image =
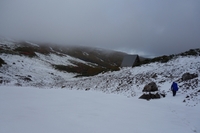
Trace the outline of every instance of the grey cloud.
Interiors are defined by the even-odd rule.
[[[8,0],[2,0],[0,3],[0,35],[26,40],[48,42],[60,44],[68,44],[92,46],[125,51],[131,53],[140,53],[148,55],[158,55],[178,53],[193,48],[198,48],[200,41],[200,8],[199,10],[200,2],[196,0],[165,0],[167,1],[153,0],[149,1],[145,0],[98,0],[94,1],[90,0],[38,0],[31,1],[23,0],[14,1]]]

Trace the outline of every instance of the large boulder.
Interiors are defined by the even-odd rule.
[[[191,79],[198,77],[198,74],[191,74],[187,72],[188,73],[184,73],[182,76],[182,81],[190,80]]]
[[[158,93],[154,94],[150,93],[148,94],[144,94],[139,97],[139,99],[144,99],[148,100],[153,99],[160,99],[162,95]]]
[[[1,68],[2,64],[6,64],[4,60],[0,58],[0,66]]]
[[[158,91],[158,88],[155,82],[152,82],[144,86],[143,92],[151,92]]]

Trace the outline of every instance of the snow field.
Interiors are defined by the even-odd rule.
[[[64,89],[42,89],[27,87],[0,86],[0,133],[9,133],[13,132],[18,133],[26,132],[31,133],[56,133],[54,132],[65,133],[67,132],[72,133],[123,133],[153,133],[157,132],[168,133],[192,133],[200,131],[199,122],[200,124],[200,118],[199,114],[200,110],[200,105],[193,107],[188,107],[180,103],[182,99],[182,95],[177,95],[177,97],[168,96],[159,100],[153,100],[149,101],[137,99],[136,97],[127,98],[125,96],[113,94],[106,94],[101,92],[93,91],[70,90]]]

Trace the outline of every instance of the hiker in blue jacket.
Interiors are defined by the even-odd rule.
[[[175,96],[177,91],[178,91],[179,88],[178,87],[177,83],[173,82],[171,86],[171,89],[173,93],[173,96]]]

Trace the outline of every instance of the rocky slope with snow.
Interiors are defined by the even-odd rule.
[[[182,56],[175,58],[170,61],[166,63],[153,63],[133,68],[123,68],[119,71],[114,72],[110,72],[92,77],[76,79],[77,80],[65,82],[62,86],[66,88],[77,89],[96,90],[103,91],[107,93],[112,93],[123,94],[129,97],[137,96],[138,98],[143,93],[142,91],[145,85],[153,81],[158,85],[159,91],[164,93],[167,95],[172,95],[170,90],[171,84],[173,81],[177,82],[179,86],[179,90],[177,95],[182,95],[182,102],[186,103],[186,105],[195,105],[200,103],[200,76],[199,78],[200,72],[200,56],[195,56],[181,57]],[[198,77],[184,81],[182,79],[182,75],[185,73],[198,74]]]
[[[169,61],[161,62],[157,62],[146,64],[132,68],[122,68],[118,71],[112,71],[99,74],[95,76],[74,78],[78,74],[65,72],[54,68],[52,64],[63,65],[63,66],[72,65],[70,66],[77,65],[72,62],[79,62],[79,63],[93,66],[98,65],[93,62],[90,62],[76,58],[66,54],[51,49],[52,52],[45,54],[38,51],[34,53],[37,56],[31,57],[27,56],[23,54],[15,54],[6,49],[13,49],[16,47],[15,43],[9,42],[1,42],[1,50],[5,51],[0,53],[0,57],[4,62],[0,68],[0,81],[1,85],[31,86],[42,88],[61,88],[65,89],[88,90],[93,90],[102,91],[106,93],[115,93],[124,95],[128,97],[140,97],[143,93],[142,91],[145,85],[153,81],[157,84],[160,93],[164,93],[166,96],[171,95],[170,87],[172,82],[175,81],[177,82],[180,88],[177,95],[183,97],[181,102],[189,106],[195,106],[200,103],[200,84],[199,86],[200,78],[200,55],[184,55],[184,54],[172,57]],[[188,80],[182,80],[182,75],[186,73],[198,75],[197,76]],[[37,48],[37,44],[30,44]],[[89,56],[89,53],[83,53],[87,56]]]

